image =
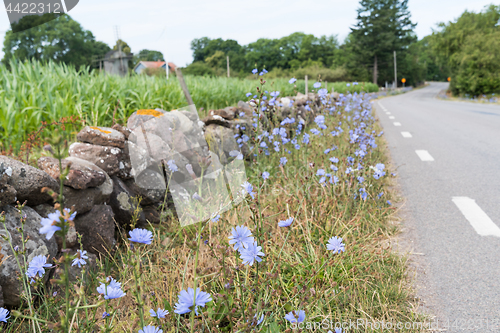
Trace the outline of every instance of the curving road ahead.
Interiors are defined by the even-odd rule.
[[[500,332],[500,106],[465,102],[444,101],[435,98],[439,91],[447,88],[448,83],[432,83],[427,87],[404,94],[375,101],[373,105],[384,131],[394,165],[397,169],[398,181],[405,203],[402,209],[404,231],[403,238],[415,255],[411,257],[417,268],[417,294],[422,301],[424,311],[436,316],[433,326],[447,332]]]

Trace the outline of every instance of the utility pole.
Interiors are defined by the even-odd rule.
[[[395,89],[397,86],[397,67],[396,56],[396,52],[394,49],[394,81],[393,88]]]
[[[169,66],[166,51],[165,53],[165,57],[164,55],[166,66],[166,79],[168,82],[169,74]]]
[[[227,75],[228,79],[230,77],[230,73],[229,60],[229,56],[227,56]]]
[[[119,26],[115,25],[115,32],[117,40],[118,52],[120,65],[119,66],[119,75],[121,75],[121,71],[122,73],[124,70],[123,62],[121,54],[121,44],[120,35]]]

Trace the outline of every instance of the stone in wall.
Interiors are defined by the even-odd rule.
[[[228,163],[228,159],[230,156],[230,152],[235,150],[239,151],[239,148],[234,138],[234,135],[232,130],[228,128],[220,126],[214,125],[210,125],[206,127],[205,133],[205,137],[211,151],[218,156],[220,162],[224,165]]]
[[[108,127],[104,127],[86,126],[77,134],[77,139],[81,142],[91,143],[96,145],[111,146],[120,148],[124,148],[125,142],[125,136],[120,132],[114,129]]]
[[[116,242],[115,237],[115,226],[113,209],[108,205],[95,205],[89,212],[76,216],[74,221],[77,232],[83,236],[82,239],[83,248],[89,252],[96,254],[102,253],[106,254],[112,249]]]
[[[5,184],[12,186],[16,192],[17,199],[22,203],[27,199],[27,205],[33,206],[53,200],[52,197],[46,193],[42,193],[41,191],[44,186],[56,191],[59,187],[57,181],[53,179],[50,175],[43,171],[18,161],[5,156],[0,156],[0,177],[6,177]]]
[[[69,186],[75,189],[85,189],[91,187],[96,187],[102,184],[106,180],[106,176],[103,170],[99,168],[93,163],[74,157],[69,157],[61,160],[61,165],[64,170],[71,162],[70,170],[63,182],[64,185]],[[58,159],[51,157],[41,157],[38,161],[38,166],[56,180],[58,180],[60,176],[59,163]]]
[[[137,208],[140,210],[138,216],[138,223],[145,223],[145,218],[144,214],[136,204],[132,198],[136,195],[128,188],[122,180],[115,176],[112,177],[113,183],[113,191],[110,198],[110,205],[112,208],[114,213],[114,217],[117,223],[122,226],[129,226],[132,220],[132,217]]]
[[[99,205],[109,203],[110,197],[113,190],[113,182],[111,178],[105,173],[106,178],[105,182],[99,186],[82,190],[76,190],[68,186],[63,186],[64,206],[68,208],[75,206],[75,210],[78,214],[82,214],[87,212],[91,210],[94,205]]]
[[[124,180],[124,184],[130,189],[134,196],[138,195],[143,198],[140,203],[143,206],[151,205],[151,204],[163,202],[164,201],[164,197],[166,193],[166,189],[157,189],[145,188],[140,186],[136,183],[134,179],[130,179],[128,180]]]
[[[120,163],[123,159],[124,152],[123,149],[111,146],[102,146],[85,143],[75,142],[70,145],[69,150],[69,155],[72,157],[76,157],[93,163],[100,168],[110,176],[117,174],[120,170]]]
[[[3,206],[9,204],[15,203],[17,199],[17,192],[14,187],[6,183],[4,183],[0,182],[0,206]]]
[[[125,140],[128,140],[129,135],[131,134],[131,130],[130,129],[119,124],[114,124],[112,127],[112,129],[116,130],[123,134],[125,138]]]
[[[54,236],[48,241],[45,235],[40,234],[41,222],[41,217],[32,207],[24,206],[22,213],[26,215],[26,221],[24,227],[24,239],[28,241],[25,243],[26,253],[26,259],[28,263],[37,255],[49,256],[48,263],[50,263],[52,258],[57,254],[57,245]],[[0,270],[0,286],[2,286],[4,303],[9,306],[20,306],[20,301],[21,283],[18,279],[19,269],[10,245],[7,241],[0,237],[0,261],[3,260]],[[0,228],[0,235],[10,237],[13,247],[17,246],[22,249],[21,236],[17,229],[21,224],[21,217],[17,208],[7,205],[0,208],[0,212],[5,211],[5,220],[8,232],[7,235],[4,227]],[[49,275],[47,271],[44,277],[45,281]]]

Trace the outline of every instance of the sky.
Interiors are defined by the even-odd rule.
[[[96,39],[104,42],[111,46],[115,44],[117,27],[121,38],[129,44],[133,53],[137,53],[143,49],[160,50],[168,61],[182,67],[192,62],[192,51],[189,46],[193,39],[203,37],[233,39],[243,46],[260,38],[280,38],[295,32],[301,32],[319,37],[323,35],[337,35],[340,41],[344,40],[356,22],[357,10],[360,2],[353,0],[317,0],[313,2],[294,0],[255,0],[251,1],[231,0],[187,0],[183,1],[167,0],[82,0],[68,13],[71,17],[93,33]],[[419,39],[431,33],[437,23],[453,21],[461,15],[465,10],[478,12],[491,3],[498,4],[491,1],[477,0],[409,0],[408,4],[412,21],[417,24],[415,31]],[[0,40],[2,47],[5,33],[11,27],[4,6],[0,12]]]

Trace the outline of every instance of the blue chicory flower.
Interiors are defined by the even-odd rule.
[[[257,314],[255,314],[253,318],[258,320],[257,321],[256,324],[256,325],[260,325],[264,319],[264,314],[262,314],[260,318],[257,319],[257,318]],[[252,321],[251,325],[253,326],[254,324]],[[248,323],[248,320],[247,321]]]
[[[104,298],[105,299],[115,299],[120,298],[126,295],[120,288],[116,288],[110,287],[109,286],[105,289]]]
[[[253,192],[253,186],[247,181],[241,185],[246,192],[253,198],[251,199],[255,199],[255,192]]]
[[[47,262],[47,258],[46,257],[42,255],[38,255],[33,258],[30,262],[27,270],[26,275],[31,278],[35,278],[38,274],[39,277],[42,277],[45,272],[45,268],[51,267],[52,265],[45,263]]]
[[[178,297],[178,303],[176,303],[174,312],[178,314],[183,314],[191,312],[191,307],[195,306],[195,314],[198,315],[198,307],[205,307],[206,303],[210,302],[212,300],[210,295],[206,292],[201,291],[199,287],[196,290],[196,297],[195,292],[193,288],[188,288],[187,291],[182,289]]]
[[[293,223],[294,219],[295,218],[292,217],[288,218],[289,219],[279,221],[278,224],[279,227],[287,227],[291,225]]]
[[[145,229],[137,228],[128,232],[131,238],[128,239],[132,242],[140,243],[145,244],[151,244],[152,238],[153,240],[153,235],[151,231]]]
[[[332,253],[336,253],[345,252],[345,245],[346,244],[342,243],[342,238],[335,236],[331,238],[330,238],[327,244],[327,250],[330,250],[334,252]]]
[[[81,268],[81,265],[85,265],[86,263],[87,262],[83,259],[88,259],[87,252],[86,250],[82,251],[79,249],[78,248],[76,255],[75,253],[76,257],[77,258],[73,259],[72,266],[78,265],[79,268]]]
[[[261,251],[262,247],[257,245],[257,244],[256,240],[252,243],[247,243],[239,250],[241,259],[243,260],[243,264],[244,264],[252,266],[254,262],[254,261],[261,262],[262,258],[259,257],[261,256],[265,256],[265,254]]]
[[[39,231],[42,234],[46,234],[46,238],[47,240],[51,239],[55,232],[62,229],[58,225],[60,222],[61,217],[61,213],[58,209],[53,213],[48,214],[48,218],[42,218],[41,221],[42,226]],[[72,213],[68,219],[64,219],[65,222],[72,221],[76,217],[76,212]],[[68,213],[71,211],[67,208],[64,208],[64,212]]]
[[[170,313],[168,312],[170,311],[159,308],[158,308],[156,313],[152,308],[149,312],[151,317],[155,317],[160,318],[158,319],[164,318]]]
[[[155,326],[149,325],[148,325],[139,330],[138,333],[163,333],[163,330]]]
[[[169,160],[168,162],[167,160],[167,165],[169,169],[171,172],[175,172],[178,171],[178,167],[176,165],[174,160]]]
[[[305,311],[303,310],[295,310],[297,311],[292,311],[285,315],[285,319],[286,319],[292,323],[299,323],[304,321],[305,319]]]
[[[229,244],[234,244],[234,250],[238,250],[243,249],[244,245],[252,243],[254,241],[254,237],[252,237],[252,232],[245,226],[236,226],[236,228],[234,228],[233,227],[231,236],[229,236]]]
[[[7,315],[9,315],[9,311],[6,309],[2,307],[0,307],[0,321],[2,321],[6,323],[8,321],[6,320],[10,318],[11,317]]]

